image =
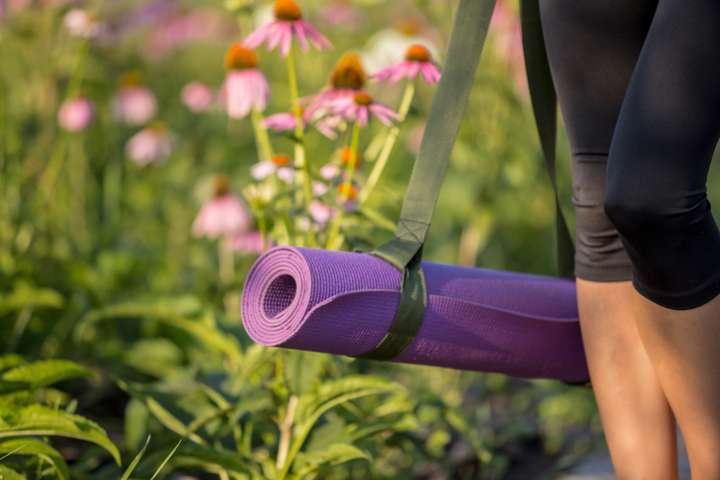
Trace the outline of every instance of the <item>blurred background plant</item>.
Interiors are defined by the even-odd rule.
[[[602,441],[592,391],[555,382],[366,361],[256,346],[244,334],[239,316],[239,297],[246,272],[259,253],[274,245],[290,243],[332,249],[370,248],[391,236],[443,60],[453,11],[444,0],[384,0],[224,1],[138,0],[115,2],[68,0],[0,0],[0,301],[0,475],[4,478],[295,478],[550,478]],[[552,274],[552,196],[539,152],[525,83],[516,4],[500,0],[424,256],[438,262]],[[567,144],[561,143],[561,183],[568,199]]]

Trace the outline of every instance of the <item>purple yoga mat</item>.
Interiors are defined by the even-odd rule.
[[[423,261],[428,293],[428,304],[423,322],[416,339],[393,361],[462,369],[501,373],[524,378],[551,378],[571,382],[585,381],[588,377],[577,312],[575,282],[568,279],[532,274],[455,266]],[[332,251],[301,247],[276,246],[261,255],[253,265],[246,280],[242,298],[242,319],[247,332],[254,341],[264,345],[354,356],[370,350],[383,337],[392,321],[400,298],[401,272],[383,260],[366,253]]]

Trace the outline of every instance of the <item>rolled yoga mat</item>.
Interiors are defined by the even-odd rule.
[[[423,321],[415,340],[392,361],[488,372],[498,372],[525,378],[550,378],[570,382],[582,382],[588,378],[577,313],[575,282],[569,279],[532,274],[456,266],[423,261],[422,266],[427,283],[428,303]],[[246,331],[253,340],[264,345],[353,356],[362,354],[373,348],[386,333],[392,321],[400,299],[401,272],[387,262],[368,253],[333,251],[302,247],[276,246],[261,255],[252,266],[245,283],[242,299],[242,318]]]

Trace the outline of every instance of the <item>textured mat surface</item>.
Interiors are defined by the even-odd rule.
[[[575,282],[563,278],[423,262],[429,301],[423,323],[416,339],[397,357],[395,361],[461,369],[498,372],[526,378],[552,378],[572,382],[584,380],[588,377],[577,314]],[[256,260],[247,277],[242,298],[242,319],[247,332],[254,341],[266,345],[345,355],[358,355],[371,349],[383,337],[392,321],[400,296],[401,272],[381,259],[365,253],[331,251],[301,247],[277,246],[267,251]]]

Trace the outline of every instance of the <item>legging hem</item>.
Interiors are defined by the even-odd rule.
[[[720,275],[717,275],[709,281],[696,288],[680,293],[673,293],[659,292],[648,287],[640,282],[637,277],[633,277],[633,285],[640,294],[651,301],[666,308],[677,310],[686,310],[702,306],[717,296],[720,292]]]
[[[633,275],[632,264],[599,267],[596,265],[587,265],[576,263],[574,271],[575,277],[590,281],[603,282],[628,281],[632,279]]]

